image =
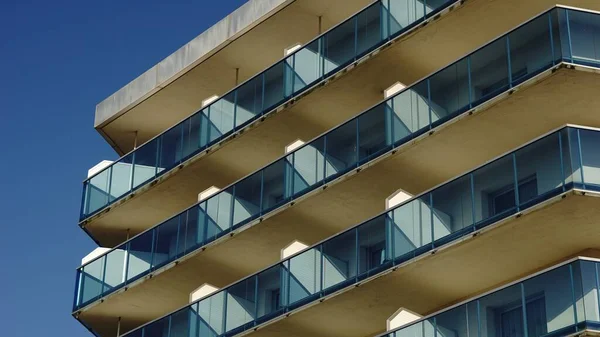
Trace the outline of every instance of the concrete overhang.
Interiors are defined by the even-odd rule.
[[[394,43],[374,52],[356,65],[351,65],[337,77],[318,86],[318,90],[309,90],[300,98],[288,103],[268,118],[256,122],[218,144],[188,160],[177,168],[144,186],[89,218],[82,223],[94,239],[104,246],[114,246],[126,240],[126,229],[130,229],[130,235],[135,235],[196,202],[198,193],[212,185],[223,187],[251,172],[279,158],[284,152],[285,146],[298,139],[309,140],[354,116],[359,112],[382,100],[384,89],[398,81],[409,84],[457,59],[554,5],[553,1],[545,0],[528,1],[525,5],[516,0],[496,1],[486,0],[472,0],[432,19],[433,23],[420,26]],[[600,3],[586,0],[572,0],[570,4],[600,9]],[[462,27],[470,27],[470,34],[464,34]],[[442,46],[445,53],[434,52]],[[518,2],[520,11],[513,11]]]
[[[190,292],[204,282],[221,287],[274,263],[280,258],[280,250],[293,240],[299,240],[307,244],[313,244],[385,210],[385,200],[399,188],[416,195],[534,139],[567,123],[600,126],[600,116],[590,112],[600,108],[600,96],[595,94],[600,88],[600,75],[586,68],[560,65],[539,75],[491,101],[444,124],[365,165],[358,170],[351,172],[255,221],[164,268],[128,286],[128,291],[118,291],[82,309],[79,318],[94,327],[104,326],[110,330],[109,322],[122,315],[122,324],[129,329],[181,307],[187,303]],[[394,306],[379,323],[384,328],[385,319],[401,305]],[[416,312],[425,312],[406,307]]]
[[[283,58],[285,48],[295,44],[308,42],[320,33],[339,23],[375,0],[250,0],[169,56],[97,105],[94,124],[95,128],[120,155],[133,150],[137,130],[137,144],[143,143],[200,109],[202,100],[210,96],[222,94]]]

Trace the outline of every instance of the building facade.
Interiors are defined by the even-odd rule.
[[[251,0],[95,107],[95,127],[122,158],[116,161],[103,161],[91,169],[84,183],[79,226],[100,246],[83,259],[77,272],[72,315],[97,337],[335,336],[356,337],[525,337],[593,335],[600,331],[600,156],[600,17],[600,2],[593,0],[566,0],[561,3],[545,0]]]

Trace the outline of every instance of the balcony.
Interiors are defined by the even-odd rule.
[[[406,1],[393,0],[399,2],[388,9],[380,2],[375,3],[261,73],[242,84],[216,101],[146,143],[99,172],[85,181],[80,219],[88,233],[101,244],[109,245],[103,238],[104,230],[118,229],[122,243],[127,228],[133,229],[133,234],[139,233],[138,227],[147,227],[160,219],[171,215],[176,211],[190,205],[198,192],[212,185],[224,185],[278,157],[283,151],[284,146],[299,138],[310,139],[361,110],[350,109],[343,114],[319,125],[307,120],[296,123],[272,123],[268,129],[254,132],[249,136],[256,140],[240,142],[219,151],[200,163],[192,164],[192,158],[197,158],[248,127],[286,102],[296,98],[312,86],[329,77],[391,39],[407,31],[430,15],[450,5],[450,1],[440,1],[439,8],[416,6],[417,2],[405,9]],[[100,219],[87,223],[90,217],[105,210],[107,206],[131,197],[133,192],[142,190],[172,175],[173,179],[166,185],[153,189],[152,195],[134,201],[125,209],[114,214],[99,214]],[[406,14],[409,9],[415,10],[415,15],[401,20],[402,24],[391,25],[393,15]],[[192,166],[176,174],[186,163]],[[134,224],[128,223],[134,213]],[[384,21],[390,21],[389,25],[382,27]],[[115,237],[115,232],[105,236]],[[260,146],[255,142],[262,139]]]
[[[285,49],[297,43],[306,43],[328,29],[338,24],[375,0],[329,0],[325,2],[317,0],[249,0],[227,16],[97,105],[94,125],[97,130],[116,151],[122,155],[132,151],[135,145],[144,143],[195,112],[201,107],[201,101],[213,95],[221,95],[267,68],[282,58]]]
[[[559,63],[551,58],[544,67],[536,58],[529,58],[540,68],[532,67],[532,78],[519,78],[520,84],[512,87],[513,94],[491,95],[469,110],[461,109],[447,115],[446,124],[437,119],[420,128],[409,122],[420,116],[437,116],[428,91],[418,99],[426,103],[407,110],[406,98],[416,97],[414,87],[409,88],[356,118],[309,143],[264,169],[224,189],[218,194],[119,246],[114,250],[79,269],[81,274],[91,274],[97,281],[113,277],[108,274],[117,275],[117,281],[108,286],[82,288],[80,283],[74,310],[81,310],[80,316],[125,316],[130,312],[129,305],[151,307],[145,301],[157,299],[163,306],[157,310],[174,309],[186,302],[189,292],[205,281],[221,286],[277,261],[280,248],[296,238],[311,244],[383,210],[383,200],[399,187],[410,186],[410,193],[418,194],[426,189],[507,151],[515,141],[524,142],[550,129],[554,124],[570,120],[598,122],[595,114],[589,114],[589,107],[598,104],[590,92],[597,90],[599,84],[595,74],[561,68],[540,80],[539,76],[556,68]],[[508,36],[517,37],[517,31],[537,39],[530,29],[542,20],[567,16],[562,8],[550,12],[461,60],[457,64],[470,64],[470,60]],[[441,143],[453,151],[454,160],[437,148],[425,167],[397,164],[422,149],[436,149]],[[124,256],[145,256],[144,267],[123,273]],[[362,135],[370,135],[381,140],[369,151],[363,151]],[[443,70],[416,85],[432,88],[432,82]],[[507,136],[498,125],[513,125],[513,133]],[[424,164],[423,155],[414,158],[407,163]],[[94,302],[111,293],[116,295],[99,304]],[[163,293],[153,299],[147,299],[147,293]],[[458,122],[453,117],[467,116],[474,111],[473,115]],[[403,125],[409,125],[415,132],[407,134]],[[526,113],[533,107],[544,114]],[[160,312],[151,311],[146,317],[160,316]],[[404,167],[408,168],[407,174],[397,174]],[[358,174],[353,173],[358,168],[368,168]],[[448,81],[446,87],[455,87],[454,82]],[[198,279],[200,270],[208,271]],[[528,90],[520,90],[523,85],[529,85]],[[351,159],[343,161],[340,153]],[[560,43],[559,33],[553,42]],[[393,144],[386,143],[386,139],[394,140]],[[530,44],[534,50],[540,47]]]
[[[139,153],[125,156],[117,163],[89,180],[83,196],[81,225],[99,244],[112,247],[195,202],[197,193],[212,185],[224,186],[278,158],[286,145],[299,138],[309,140],[381,100],[383,89],[397,81],[408,84],[457,58],[553,4],[547,0],[528,1],[526,6],[519,4],[520,11],[514,11],[515,1],[491,2],[483,0],[471,0],[463,6],[445,3],[427,10],[426,22],[418,16],[404,17],[406,10],[399,9],[397,2],[377,3],[304,47],[253,79],[246,82],[220,100],[138,149]],[[467,22],[472,23],[474,33],[466,35],[456,28]],[[401,14],[399,26],[391,25],[388,33],[384,22]],[[443,46],[445,53],[429,53],[434,46]],[[600,9],[598,2],[581,1],[584,5]],[[494,13],[494,19],[482,21],[482,13]],[[347,29],[353,21],[365,29]],[[446,48],[448,41],[457,41],[455,48]],[[405,54],[419,53],[418,62]],[[330,70],[329,62],[335,59],[336,70]],[[340,38],[339,42],[327,47],[330,41]],[[381,11],[374,10],[375,6],[381,6]],[[338,47],[336,57],[331,53]],[[365,40],[358,40],[359,33]]]
[[[598,331],[600,324],[600,306],[598,301],[599,283],[598,273],[599,263],[596,259],[580,258],[572,262],[553,267],[548,270],[502,288],[480,297],[444,310],[378,337],[428,337],[441,336],[446,337],[487,336],[491,335],[504,336],[555,337]]]
[[[470,296],[509,282],[535,270],[586,250],[599,248],[597,223],[600,201],[600,157],[596,150],[600,141],[600,130],[577,127],[567,127],[551,133],[453,180],[415,197],[386,212],[332,237],[219,291],[126,334],[130,337],[161,335],[168,332],[172,336],[232,336],[246,332],[257,336],[366,336],[381,332],[385,320],[400,306],[425,315]]]

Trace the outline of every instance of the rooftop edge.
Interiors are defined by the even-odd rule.
[[[249,0],[230,14],[206,30],[186,44],[151,68],[96,105],[94,127],[99,128],[116,118],[172,82],[246,32],[296,0]]]

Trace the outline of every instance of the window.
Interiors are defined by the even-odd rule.
[[[372,269],[381,265],[385,262],[385,253],[384,244],[377,244],[377,245],[367,248],[366,252],[367,254],[367,270],[368,270]]]
[[[276,289],[271,291],[270,311],[272,312],[280,309],[280,289]]]
[[[526,316],[528,337],[536,337],[544,335],[547,333],[546,315],[545,304],[545,299],[543,295],[529,299],[526,303]],[[503,337],[524,337],[523,313],[522,304],[501,310],[499,316],[500,323],[497,327],[498,331],[498,336]]]
[[[489,194],[488,202],[490,217],[499,214],[515,207],[515,200],[514,185],[511,184]],[[518,185],[519,197],[521,201],[528,201],[534,198],[538,194],[537,187],[537,180],[535,174],[520,181]]]

